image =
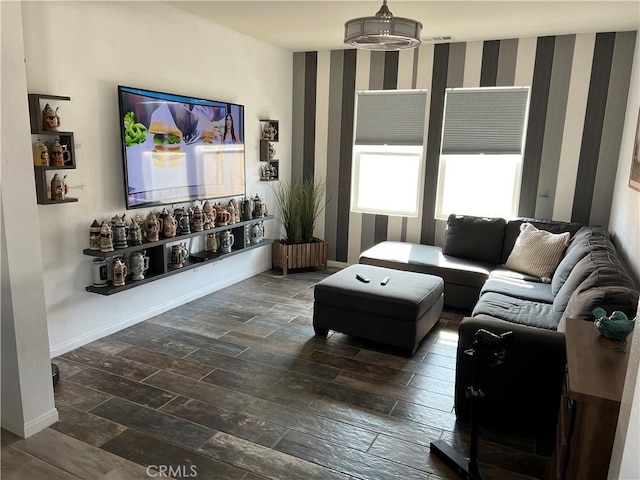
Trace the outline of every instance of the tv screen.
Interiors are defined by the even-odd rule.
[[[147,207],[195,200],[245,195],[244,134],[244,106],[235,104],[120,86],[118,88],[123,152],[127,209]]]

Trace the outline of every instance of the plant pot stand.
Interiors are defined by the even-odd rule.
[[[327,263],[327,242],[316,238],[314,238],[311,243],[292,244],[288,245],[281,240],[275,241],[272,248],[272,264],[274,268],[278,267],[282,269],[283,275],[287,275],[289,269],[316,267],[322,267],[326,271]]]

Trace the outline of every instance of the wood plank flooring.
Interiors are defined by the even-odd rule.
[[[62,373],[54,394],[61,421],[26,440],[2,431],[2,478],[14,480],[65,479],[149,479],[164,465],[172,478],[259,480],[365,480],[457,478],[429,449],[430,442],[441,438],[468,454],[468,426],[456,421],[453,405],[457,327],[465,312],[446,311],[411,359],[381,345],[333,332],[327,339],[314,337],[312,325],[313,286],[331,272],[298,272],[285,277],[268,271],[53,359]],[[548,459],[537,455],[533,440],[505,436],[495,432],[482,432],[479,456],[485,472],[495,479],[528,479],[544,477]]]

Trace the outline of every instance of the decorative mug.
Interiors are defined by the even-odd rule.
[[[144,279],[144,273],[148,270],[149,266],[149,258],[146,254],[145,250],[139,251],[133,253],[130,258],[130,265],[132,276],[132,280],[140,280]]]
[[[224,226],[228,224],[230,220],[231,216],[229,212],[221,208],[217,210],[217,215],[216,222],[218,226]]]
[[[54,166],[65,166],[64,152],[64,147],[60,144],[58,140],[54,140],[54,141],[49,150],[50,164]]]
[[[175,269],[183,267],[185,262],[189,255],[188,250],[185,243],[180,244],[171,246],[171,251],[170,262],[169,266]]]
[[[48,131],[56,131],[60,124],[60,118],[57,113],[59,108],[54,109],[47,103],[44,108],[42,114],[43,130]]]
[[[221,253],[229,253],[232,251],[232,247],[234,243],[234,236],[228,229],[220,234],[220,249]]]
[[[207,235],[206,251],[214,253],[218,252],[219,245],[218,234],[216,233],[211,233]]]
[[[65,182],[66,176],[61,178],[56,172],[51,181],[51,200],[57,201],[61,201],[65,200],[67,192],[67,186]]]
[[[112,232],[111,228],[107,222],[103,222],[101,227],[100,234],[100,251],[105,252],[110,252],[114,250],[112,239]]]
[[[92,263],[92,273],[93,285],[97,287],[105,286],[109,283],[108,278],[108,272],[106,259],[102,258],[95,258]]]
[[[116,258],[113,265],[113,279],[112,284],[115,286],[124,286],[125,284],[127,272],[127,267],[125,263],[120,258]]]
[[[34,165],[39,166],[50,166],[50,159],[49,155],[48,148],[42,140],[38,139],[34,145],[33,150],[33,155]]]
[[[90,226],[89,247],[90,250],[100,250],[100,234],[101,226],[95,219]]]

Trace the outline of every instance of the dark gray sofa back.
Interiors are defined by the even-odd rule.
[[[501,218],[478,217],[472,216],[451,214],[448,219],[442,251],[443,254],[496,265],[500,263],[506,221]]]

